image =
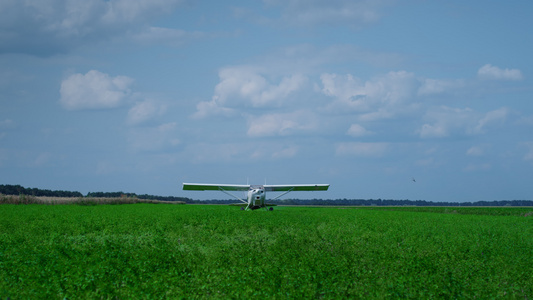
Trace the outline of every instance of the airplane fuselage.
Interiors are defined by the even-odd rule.
[[[247,194],[248,206],[249,208],[254,209],[260,208],[265,206],[266,193],[264,187],[260,185],[251,185],[249,189]]]

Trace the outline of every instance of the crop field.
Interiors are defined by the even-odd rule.
[[[371,208],[277,207],[272,211],[240,211],[237,207],[214,205],[143,204],[120,205],[0,205],[0,299],[118,298],[122,299],[197,298],[273,298],[277,299],[314,298],[533,298],[533,208]]]

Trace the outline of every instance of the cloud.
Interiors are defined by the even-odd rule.
[[[369,131],[362,126],[358,124],[352,124],[349,129],[348,128],[347,134],[353,137],[360,137],[370,135],[374,133],[370,131]]]
[[[273,161],[289,159],[296,156],[299,153],[300,147],[292,144],[272,142],[272,140],[267,141],[263,140],[240,140],[236,142],[229,142],[219,143],[215,141],[198,143],[192,143],[187,145],[183,155],[190,161],[194,163],[209,163],[216,162],[216,163],[232,161],[233,162],[258,162]]]
[[[145,45],[162,44],[173,46],[180,46],[190,40],[198,39],[207,35],[201,32],[189,32],[184,30],[178,29],[158,27],[147,27],[135,33],[131,36],[133,40]]]
[[[141,127],[143,128],[136,127],[131,130],[129,136],[129,142],[132,148],[137,151],[160,151],[167,148],[174,148],[182,142],[176,137],[177,123],[173,122],[169,123],[165,123],[155,127]]]
[[[366,95],[363,84],[360,79],[350,74],[343,75],[323,73],[320,77],[323,86],[322,91],[325,95],[337,98],[349,107],[351,107],[356,110],[367,110],[369,109],[362,98]]]
[[[418,131],[421,138],[436,138],[447,137],[453,132],[465,132],[470,125],[471,127],[474,111],[469,108],[460,109],[462,108],[453,108],[445,106],[441,106],[441,107],[429,110],[424,117],[424,118],[432,121],[432,123],[425,123]]]
[[[465,86],[465,81],[461,79],[451,80],[431,79],[427,78],[421,80],[422,82],[417,92],[418,96],[424,96],[443,93],[460,88]]]
[[[469,108],[455,108],[444,106],[428,110],[424,118],[432,122],[426,123],[417,131],[421,138],[434,138],[447,137],[453,134],[463,134],[472,135],[485,133],[486,128],[494,125],[503,124],[509,112],[508,108],[501,108],[482,114],[475,111]]]
[[[65,52],[74,47],[93,43],[96,41],[105,40],[131,32],[142,30],[147,21],[173,10],[181,1],[177,0],[50,0],[27,0],[25,1],[1,1],[0,7],[0,52],[24,53],[39,55],[48,55]]]
[[[228,117],[234,115],[236,111],[232,109],[221,106],[214,98],[212,101],[205,101],[199,102],[196,106],[197,111],[192,115],[192,119],[201,119],[213,116],[221,116]]]
[[[509,114],[509,110],[507,108],[503,107],[496,110],[490,111],[485,114],[477,123],[477,125],[473,128],[472,132],[475,133],[483,133],[485,128],[491,125],[496,124],[502,124],[505,120],[508,114]]]
[[[297,146],[289,146],[291,147],[284,148],[280,150],[273,153],[272,154],[272,158],[277,159],[294,157],[298,152],[298,150],[299,150]]]
[[[389,118],[413,109],[409,104],[413,99],[420,84],[418,80],[413,73],[402,71],[398,71],[385,74],[364,82],[358,78],[350,74],[343,75],[324,73],[320,77],[323,86],[322,93],[327,96],[334,97],[336,100],[328,105],[328,110],[335,112],[344,112],[348,111],[367,114],[360,116],[362,121],[372,121]]]
[[[313,113],[303,110],[292,112],[293,113],[282,113],[266,114],[258,117],[252,116],[248,116],[248,130],[247,132],[248,136],[256,137],[265,136],[276,136],[278,135],[283,136],[295,134],[299,132],[311,131],[318,127],[317,118]]]
[[[484,151],[482,147],[477,146],[473,146],[467,150],[466,154],[470,156],[480,156],[484,154]]]
[[[166,110],[166,106],[159,104],[152,100],[146,100],[141,102],[136,103],[128,112],[128,117],[127,122],[132,125],[140,124],[147,121],[151,120],[158,116],[161,116]]]
[[[121,105],[123,101],[131,92],[128,86],[134,81],[130,78],[125,76],[120,76],[112,77],[107,74],[95,70],[91,70],[84,75],[79,73],[73,74],[62,81],[60,91],[60,101],[64,108],[68,110],[103,109],[115,108]]]
[[[243,102],[254,107],[261,107],[274,105],[278,106],[292,93],[301,88],[306,83],[306,78],[299,74],[283,77],[278,84],[269,83],[266,78],[254,70],[248,67],[233,67],[222,69],[219,73],[220,81],[215,88],[215,95],[212,97],[222,104],[229,105],[236,102],[239,104]]]
[[[443,137],[445,137],[449,135],[448,129],[443,125],[445,124],[423,124],[421,129],[419,131],[421,139],[422,138]]]
[[[373,143],[351,142],[345,143],[339,143],[336,148],[336,155],[349,155],[367,157],[379,157],[384,155],[388,147],[388,143]]]
[[[501,69],[495,66],[489,65],[491,64],[486,64],[478,70],[478,77],[482,79],[489,80],[522,80],[523,78],[521,71],[518,69]]]
[[[294,26],[333,25],[346,25],[357,28],[370,23],[376,22],[380,17],[380,10],[392,1],[348,0],[320,1],[290,0],[263,0],[268,8],[279,7],[281,16],[279,20],[265,17],[261,18],[262,22],[276,23],[280,22]]]
[[[234,113],[236,108],[243,108],[250,107],[257,108],[290,106],[290,103],[294,100],[290,96],[304,87],[307,82],[307,78],[299,74],[295,74],[283,77],[276,83],[272,83],[255,68],[251,66],[239,66],[224,68],[219,71],[220,82],[216,85],[214,94],[211,101],[206,101],[200,102],[197,106],[197,111],[192,118],[203,118],[214,115],[230,116]]]

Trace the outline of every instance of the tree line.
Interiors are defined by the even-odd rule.
[[[148,200],[171,201],[181,201],[191,203],[191,199],[183,197],[147,195],[147,194],[138,195],[134,193],[125,193],[121,191],[117,192],[89,192],[85,197],[82,193],[75,191],[76,192],[57,190],[52,190],[33,188],[26,188],[19,185],[0,185],[0,194],[7,195],[22,195],[40,197],[42,196],[47,197],[54,197],[77,198],[83,197],[92,198],[134,198]]]
[[[84,197],[80,192],[76,192],[59,190],[52,190],[33,188],[26,188],[19,185],[0,185],[0,194],[9,195],[24,195],[33,196],[40,197],[38,196],[55,197]]]
[[[345,199],[281,199],[266,201],[269,203],[280,205],[309,205],[332,206],[533,206],[533,200],[502,200],[486,201],[464,202],[435,202],[423,200],[411,200],[373,199]],[[31,188],[25,188],[19,185],[0,185],[0,194],[7,195],[20,195],[58,197],[77,197],[100,198],[133,198],[149,200],[170,201],[181,201],[190,204],[230,204],[239,202],[233,199],[222,200],[218,199],[206,200],[194,200],[186,197],[162,196],[144,194],[138,195],[134,193],[114,192],[90,192],[84,197],[82,193],[68,191]]]
[[[423,200],[407,200],[379,199],[286,199],[268,200],[267,198],[267,203],[279,205],[297,205],[320,206],[458,206],[456,207],[462,206],[466,207],[471,206],[533,206],[533,200],[504,200],[486,201],[464,202],[435,202]],[[232,199],[224,200],[213,199],[209,200],[193,200],[189,199],[187,203],[196,204],[227,204],[240,203],[237,201]]]
[[[435,202],[423,200],[406,200],[378,199],[336,199],[332,200],[316,199],[310,199],[306,200],[300,199],[283,199],[279,200],[270,201],[270,203],[281,205],[313,205],[336,206],[533,206],[533,200],[504,200],[486,201],[464,202]]]

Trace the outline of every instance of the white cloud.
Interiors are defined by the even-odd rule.
[[[183,30],[179,29],[156,27],[147,27],[140,31],[133,34],[132,39],[142,44],[150,45],[157,44],[163,44],[173,46],[180,46],[189,40],[193,39],[197,39],[206,35],[201,32],[190,32]]]
[[[465,86],[465,81],[460,79],[455,80],[451,80],[431,79],[427,78],[425,79],[421,79],[422,83],[417,92],[418,96],[424,96],[444,93]]]
[[[434,125],[428,124],[423,124],[421,130],[420,128],[419,133],[421,138],[441,137],[445,137],[449,135],[448,129],[443,125],[445,124],[432,124]]]
[[[134,22],[142,20],[146,20],[156,15],[164,14],[175,8],[177,4],[184,2],[181,0],[110,0],[108,1],[103,1],[106,5],[106,12],[103,19],[108,22]],[[96,2],[102,2],[101,0]]]
[[[428,123],[423,124],[421,128],[418,132],[421,138],[447,137],[453,132],[465,132],[472,122],[473,110],[469,108],[464,109],[441,106],[441,107],[428,111],[424,118],[432,121],[432,124]]]
[[[165,123],[155,127],[145,127],[141,128],[137,127],[132,129],[129,136],[129,142],[133,149],[137,151],[158,151],[167,148],[172,148],[180,144],[180,140],[176,137],[177,123],[173,122]]]
[[[2,1],[0,8],[0,33],[0,52],[14,52],[47,55],[66,51],[73,47],[88,44],[133,32],[142,30],[144,25],[149,20],[173,10],[182,0],[31,0],[24,1]]]
[[[388,143],[373,143],[351,142],[345,143],[339,143],[336,148],[336,155],[350,155],[366,157],[379,157],[385,154],[388,147]]]
[[[119,76],[113,77],[95,70],[91,70],[84,75],[79,73],[73,74],[62,81],[60,91],[60,102],[67,110],[102,109],[106,109],[120,106],[124,100],[131,92],[129,86],[134,80],[125,76]]]
[[[348,128],[347,134],[353,137],[360,137],[370,135],[374,133],[368,130],[362,126],[358,124],[352,124],[349,129]]]
[[[242,162],[271,161],[289,159],[296,156],[298,154],[300,147],[296,145],[259,140],[247,141],[242,139],[242,141],[230,143],[218,143],[214,142],[193,144],[189,144],[183,153],[187,158],[187,160],[196,163],[220,162],[237,161]]]
[[[328,96],[335,97],[337,100],[330,104],[329,109],[335,111],[342,111],[349,110],[357,112],[374,112],[381,110],[378,114],[374,114],[368,117],[369,119],[388,118],[397,113],[399,108],[402,110],[406,108],[406,104],[414,98],[419,84],[413,73],[402,71],[391,72],[364,82],[350,74],[345,75],[329,74],[325,73],[320,76],[323,86],[322,93]]]
[[[482,147],[478,146],[472,146],[467,150],[466,154],[470,156],[480,156],[484,154],[484,151]]]
[[[478,70],[478,75],[481,79],[492,80],[522,80],[523,78],[521,71],[518,69],[502,69],[498,67],[490,65],[491,64],[486,64]]]
[[[144,100],[146,101],[136,103],[128,112],[128,123],[134,125],[142,123],[151,120],[156,117],[162,115],[166,110],[166,106],[159,104],[152,100]]]
[[[306,83],[307,79],[300,74],[296,74],[282,78],[278,85],[269,83],[265,77],[249,67],[232,67],[223,69],[219,72],[220,82],[215,88],[215,92],[213,98],[223,105],[248,104],[254,107],[273,106],[279,106],[292,93],[300,89]]]
[[[192,119],[201,119],[213,116],[221,116],[228,117],[234,115],[236,111],[233,109],[227,108],[219,105],[215,98],[211,101],[205,101],[199,102],[196,106],[197,111],[192,115]]]
[[[472,135],[485,133],[486,127],[502,124],[505,120],[509,112],[507,108],[502,108],[482,114],[479,113],[469,108],[453,108],[445,106],[441,106],[441,107],[428,110],[424,118],[431,122],[423,124],[421,128],[417,131],[422,139],[423,138],[446,137],[455,134],[465,134]]]
[[[336,74],[331,74],[325,73],[320,76],[323,86],[322,91],[325,95],[338,98],[344,104],[356,110],[367,110],[369,109],[365,103],[361,98],[367,96],[363,85],[360,79],[350,74],[344,76]]]
[[[267,136],[274,136],[279,135],[283,136],[290,135],[300,132],[309,131],[316,129],[318,125],[317,122],[317,118],[312,112],[302,110],[290,113],[280,113],[268,114],[257,117],[253,116],[248,116],[248,129],[247,134],[252,137]]]
[[[299,149],[298,147],[293,145],[291,146],[285,147],[281,145],[277,144],[270,144],[266,145],[262,143],[260,146],[255,148],[255,149],[249,156],[250,158],[255,160],[259,159],[262,160],[267,159],[271,159],[276,160],[289,158],[293,157],[298,153]]]
[[[363,25],[377,21],[380,17],[380,9],[391,1],[348,0],[320,1],[290,0],[263,0],[270,7],[280,7],[281,11],[281,21],[286,24],[298,26],[323,25],[348,25],[357,28]],[[264,16],[263,21],[275,22],[279,23],[279,20],[266,19]]]
[[[281,78],[278,83],[272,83],[254,67],[250,66],[239,66],[225,68],[219,71],[220,82],[216,86],[212,100],[200,102],[197,106],[197,111],[193,114],[193,118],[202,118],[219,115],[224,116],[232,116],[236,111],[251,107],[258,108],[277,108],[290,106],[300,99],[290,97],[295,93],[303,88],[308,81],[306,77],[300,74],[294,74]]]
[[[485,128],[488,126],[495,124],[502,124],[505,120],[509,112],[508,108],[503,107],[486,113],[485,116],[478,121],[476,126],[473,128],[472,132],[475,133],[483,133]]]

